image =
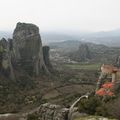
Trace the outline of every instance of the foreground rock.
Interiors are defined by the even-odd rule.
[[[30,114],[28,115],[28,119],[26,120],[31,120],[29,119],[34,118],[36,120],[67,120],[68,114],[69,109],[65,108],[62,108],[61,106],[48,103],[41,105],[39,109],[39,110],[32,114]]]
[[[39,106],[39,107],[34,109],[30,111],[25,113],[9,114],[0,114],[0,120],[70,120],[68,119],[69,109],[67,108],[62,107],[59,105],[52,104],[48,103],[46,103]],[[74,108],[76,109],[74,110],[70,119],[71,120],[117,120],[115,119],[109,119],[104,117],[96,116],[90,116],[84,113],[80,113],[77,111],[76,110],[78,109]]]
[[[44,103],[46,104],[42,104],[37,110],[36,108],[36,111],[29,112],[27,115],[27,120],[117,120],[115,119],[111,119],[100,116],[92,116],[85,113],[82,113],[78,112],[78,108],[76,107],[74,107],[71,113],[71,117],[69,119],[69,116],[70,108],[66,108],[62,107],[59,105],[52,104],[48,103]]]

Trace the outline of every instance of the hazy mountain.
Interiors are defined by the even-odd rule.
[[[67,41],[57,42],[51,42],[49,45],[53,48],[62,48],[75,47],[76,49],[77,45],[78,47],[80,43],[81,44],[83,42],[76,40],[65,40]]]
[[[120,29],[115,29],[117,30],[108,31],[104,31],[96,32],[88,34],[87,33],[87,37],[118,37],[119,36],[120,38]]]
[[[120,36],[110,36],[106,37],[84,37],[81,39],[87,42],[92,42],[98,44],[103,44],[109,46],[116,47],[120,47]]]
[[[107,47],[107,46],[100,44],[96,44],[89,42],[80,41],[76,40],[65,40],[67,41],[58,42],[54,42],[49,44],[49,45],[51,49],[55,49],[62,52],[63,53],[67,53],[75,51],[77,51],[80,45],[85,44],[89,46],[91,50],[93,48],[95,49],[93,50],[106,49]]]
[[[108,31],[97,32],[88,34],[87,34],[84,36],[82,36],[82,40],[84,41],[91,42],[99,44],[103,44],[109,46],[118,46],[119,48],[120,44],[120,29],[116,29],[118,30]]]
[[[82,41],[91,42],[99,44],[102,44],[110,46],[120,46],[120,29],[117,29],[117,30],[102,32],[96,32],[92,33],[88,32],[90,33],[86,32],[86,34],[84,31],[84,35],[82,32],[78,33],[79,32],[75,33],[70,32],[72,33],[69,33],[65,34],[59,33],[47,33],[45,32],[41,34],[42,38],[44,43],[59,42],[69,40],[75,40]]]
[[[116,29],[118,30],[107,31],[97,32],[90,33],[90,32],[66,32],[68,33],[60,32],[41,32],[41,36],[43,43],[44,44],[48,44],[52,42],[60,42],[68,40],[75,40],[82,41],[91,42],[99,44],[102,44],[110,46],[118,46],[119,48],[120,44],[120,29]],[[0,31],[0,38],[4,37],[7,38],[11,37],[12,36],[12,32],[8,31]]]
[[[72,40],[75,38],[69,34],[70,35],[63,34],[65,33],[61,33],[57,32],[59,33],[51,32],[41,32],[41,36],[43,43],[48,43],[46,44],[53,42],[59,42],[67,40]]]

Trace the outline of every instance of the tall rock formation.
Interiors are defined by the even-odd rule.
[[[120,56],[117,56],[115,63],[115,67],[116,65],[119,69],[120,67]]]
[[[13,80],[15,79],[15,77],[12,64],[11,60],[12,62],[11,57],[11,50],[8,48],[10,48],[9,43],[5,38],[2,38],[0,41],[0,73],[5,76],[9,76],[8,77]]]
[[[41,72],[45,71],[46,73],[50,73],[49,72],[44,62],[42,46],[41,38],[39,33],[39,29],[36,25],[32,24],[21,23],[17,23],[17,25],[14,31],[13,36],[13,48],[15,56],[15,63],[20,65],[20,67],[21,67],[31,74],[35,74],[37,77]]]
[[[78,50],[74,52],[69,55],[70,58],[76,61],[81,62],[89,61],[92,57],[91,52],[87,44],[80,44],[79,49]]]
[[[9,39],[7,40],[3,38],[4,39],[0,40],[0,74],[3,75],[4,75],[13,80],[15,80],[15,75],[17,79],[19,79],[19,75],[25,75],[26,73],[32,76],[34,75],[38,76],[42,73],[45,73],[50,74],[48,68],[51,68],[51,66],[49,58],[49,48],[48,46],[42,47],[42,45],[41,38],[39,33],[39,29],[36,25],[32,24],[22,23],[17,23],[16,27],[13,34],[13,39]]]
[[[79,46],[78,55],[80,59],[80,61],[84,61],[91,58],[91,56],[89,48],[87,44],[82,44]]]
[[[45,64],[47,67],[47,68],[51,70],[52,68],[52,67],[49,56],[51,56],[49,54],[49,50],[50,50],[49,46],[43,46],[43,56]]]

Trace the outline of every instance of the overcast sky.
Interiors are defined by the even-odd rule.
[[[12,30],[14,29],[17,22],[26,22],[33,23],[38,25],[41,31],[96,31],[109,30],[116,29],[120,28],[120,0],[0,0],[0,30]]]

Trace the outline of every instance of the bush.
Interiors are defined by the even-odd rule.
[[[38,115],[36,114],[30,114],[27,116],[27,120],[38,120]]]
[[[111,116],[115,118],[120,119],[120,97],[116,99],[110,103],[108,103],[107,107],[108,105],[108,112],[110,115]]]
[[[80,113],[81,112],[93,115],[97,115],[107,117],[113,118],[120,119],[120,103],[119,105],[120,101],[120,97],[116,98],[117,99],[108,98],[104,101],[101,100],[101,98],[94,96],[92,97],[91,97],[88,99],[82,99],[78,105],[78,109]]]
[[[79,112],[81,112],[89,114],[95,114],[96,110],[96,108],[100,106],[101,104],[101,102],[99,98],[97,97],[92,97],[88,99],[82,99],[78,106]]]
[[[104,104],[102,104],[102,105],[96,108],[96,110],[95,114],[101,116],[108,117],[109,115],[107,106]]]

